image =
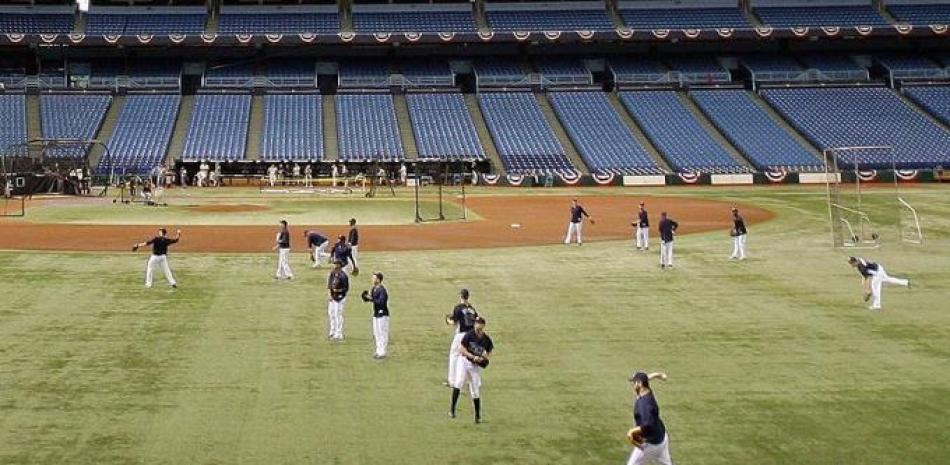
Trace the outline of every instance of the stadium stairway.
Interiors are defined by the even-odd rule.
[[[698,122],[715,141],[741,165],[751,170],[754,170],[753,166],[742,152],[737,148],[724,136],[720,132],[699,107],[687,92],[676,92],[677,96],[683,105],[691,112]]]
[[[103,118],[101,125],[96,135],[96,139],[107,145],[111,137],[115,130],[121,111],[125,104],[126,98],[124,95],[112,95],[111,104]],[[92,147],[89,158],[89,166],[96,166],[99,160],[105,153],[105,149],[100,144]]]
[[[405,94],[395,94],[393,98],[398,128],[405,155],[406,160],[415,160],[419,158],[417,146],[413,130],[407,102]]]
[[[488,23],[484,8],[485,2],[481,1],[475,1],[477,2],[472,2],[473,8],[472,12],[475,24],[478,31],[492,31]]]
[[[215,34],[219,31],[220,13],[218,9],[214,9],[207,16],[207,21],[205,29],[206,34]]]
[[[944,128],[946,130],[950,131],[950,125],[948,125],[932,114],[926,109],[921,106],[902,92],[897,90],[892,91],[897,94],[903,103],[935,124],[936,126]]]
[[[575,168],[583,174],[590,174],[590,170],[586,165],[561,123],[554,110],[546,93],[536,93],[535,95],[542,113],[561,145],[564,149],[568,159]]]
[[[760,19],[753,13],[752,8],[752,0],[739,0],[739,7],[741,11],[744,18],[754,27],[763,27],[764,25]]]
[[[260,158],[264,119],[264,95],[252,95],[250,118],[244,157],[245,160],[259,160]]]
[[[625,25],[619,13],[619,8],[617,0],[606,0],[605,3],[607,15],[611,22],[614,27],[619,29],[625,27]]]
[[[42,119],[40,107],[40,99],[39,95],[33,95],[27,94],[26,99],[27,129],[27,140],[32,140],[42,138]]]
[[[674,172],[660,153],[627,111],[616,92],[608,92],[608,99],[615,111],[631,132],[634,137],[651,157],[657,165],[667,172]]]
[[[478,102],[476,94],[465,94],[465,101],[471,115],[479,141],[485,152],[496,174],[506,174],[504,167],[497,149],[491,136]]]
[[[322,119],[324,142],[324,155],[323,160],[328,161],[335,161],[339,160],[338,136],[336,120],[335,99],[333,95],[322,95]]]
[[[86,29],[87,14],[79,13],[77,16],[74,26],[74,32],[78,34],[84,34]]]
[[[880,16],[884,18],[888,23],[893,24],[897,24],[901,22],[891,14],[883,0],[872,0],[872,4],[874,8]]]
[[[762,109],[766,112],[771,119],[797,142],[820,160],[822,159],[821,151],[809,140],[800,133],[778,112],[755,92],[750,92],[753,101]]]
[[[195,95],[182,95],[177,117],[175,123],[166,159],[170,161],[183,158],[184,147],[187,136],[189,123],[190,123],[195,105]]]

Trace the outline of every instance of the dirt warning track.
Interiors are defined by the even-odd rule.
[[[570,196],[545,196],[515,197],[468,197],[466,206],[482,217],[480,221],[381,226],[361,226],[361,251],[392,251],[484,248],[557,244],[563,241],[569,217]],[[636,213],[638,200],[645,201],[651,217],[651,235],[655,236],[655,229],[661,211],[666,211],[680,223],[679,235],[715,230],[727,231],[731,227],[730,212],[733,203],[695,198],[669,197],[586,196],[579,199],[596,221],[595,225],[584,225],[584,242],[626,239],[632,239],[632,221]],[[29,223],[29,213],[26,218],[0,220],[0,250],[125,251],[134,243],[155,234],[157,227],[167,227],[172,234],[176,228],[175,224],[148,226],[57,224]],[[175,248],[175,252],[270,252],[277,226],[221,226],[207,225],[182,227],[183,239]],[[331,236],[346,233],[346,225],[292,225],[294,249],[304,248],[303,229],[315,229]],[[763,222],[773,217],[770,211],[746,205],[738,205],[747,223]]]

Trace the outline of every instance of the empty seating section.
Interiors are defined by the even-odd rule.
[[[261,158],[265,160],[283,161],[292,160],[321,160],[324,153],[322,131],[322,100],[320,95],[265,95],[264,100],[264,120],[261,138]]]
[[[72,32],[75,18],[72,14],[19,13],[0,13],[0,33],[9,34],[32,34],[47,33],[66,34]]]
[[[24,68],[18,68],[14,67],[8,68],[0,68],[0,83],[6,88],[12,88],[23,87],[27,76]]]
[[[399,160],[405,158],[398,128],[392,95],[335,95],[339,141],[339,154],[341,159],[354,161],[365,160]]]
[[[296,58],[298,59],[274,60],[267,63],[266,70],[266,76],[271,85],[282,87],[316,87],[316,69],[314,61],[308,59]]]
[[[251,102],[251,96],[242,94],[209,95],[205,94],[196,96],[194,109],[185,143],[183,158],[187,160],[204,160],[223,161],[244,159]]]
[[[852,59],[848,55],[829,53],[809,53],[798,56],[798,59],[808,68],[816,69],[827,73],[831,72],[858,73],[858,75],[867,75],[867,69],[860,66]]]
[[[888,24],[868,2],[868,5],[860,6],[820,6],[798,7],[770,7],[756,8],[754,11],[765,25],[776,27],[809,27],[832,26],[887,26]]]
[[[632,29],[652,29],[729,28],[750,28],[751,26],[738,8],[670,8],[666,9],[620,9],[620,14],[625,24]]]
[[[454,85],[454,75],[448,63],[440,60],[405,60],[400,63],[400,68],[403,75],[409,82],[410,85],[423,86],[450,86]]]
[[[595,173],[632,174],[649,174],[661,172],[659,168],[634,137],[629,129],[614,110],[605,94],[599,91],[588,92],[553,92],[548,95],[560,121],[590,170]]]
[[[131,66],[129,73],[130,85],[134,87],[179,87],[180,85],[182,67],[181,63],[171,60],[162,59],[160,60],[141,60]]]
[[[740,149],[755,166],[758,170],[787,171],[817,170],[822,164],[821,160],[797,141],[762,108],[757,104],[747,90],[703,90],[690,92],[696,103],[716,126],[736,147]]]
[[[441,93],[439,94],[410,94],[406,96],[410,118],[420,158],[424,159],[467,160],[483,159],[485,155],[480,143],[472,120],[464,99],[460,93]]]
[[[266,33],[285,34],[295,33],[332,34],[338,33],[340,29],[339,14],[333,13],[223,13],[219,17],[219,33],[244,34],[262,34]]]
[[[613,73],[615,82],[620,83],[658,82],[669,80],[669,70],[659,61],[651,58],[643,57],[634,57],[620,57],[610,58],[609,62],[609,66]]]
[[[27,143],[26,106],[26,99],[25,95],[19,94],[0,94],[0,150],[5,150],[12,145]]]
[[[656,147],[664,156],[674,170],[678,172],[708,172],[717,173],[740,172],[745,170],[703,127],[691,112],[679,100],[675,91],[639,91],[635,92],[621,92],[620,96],[624,105]]]
[[[247,63],[238,63],[236,64],[227,64],[209,65],[204,74],[203,79],[204,86],[213,87],[252,87],[255,73],[255,68],[253,64]]]
[[[431,33],[448,32],[474,32],[476,28],[474,20],[470,11],[414,11],[410,12],[353,12],[353,26],[355,31],[363,33],[388,32],[427,32]]]
[[[591,73],[580,59],[564,57],[546,57],[539,60],[537,66],[540,73],[546,82],[554,84],[592,84],[593,80]]]
[[[891,53],[889,54],[881,54],[875,56],[875,61],[887,69],[893,79],[913,79],[942,78],[946,76],[946,71],[938,66],[938,64],[921,55],[911,54],[901,54]]]
[[[763,97],[805,136],[821,149],[846,147],[893,146],[899,168],[916,168],[929,167],[950,162],[950,132],[906,104],[891,89],[866,87],[862,88],[819,88],[769,89],[762,91]],[[863,167],[890,168],[890,160],[881,150],[862,153],[858,159]]]
[[[479,103],[493,140],[507,172],[514,174],[542,174],[576,172],[566,156],[565,151],[549,126],[534,95],[528,92],[490,92],[479,94]]]
[[[945,124],[950,126],[950,86],[936,86],[932,87],[905,87],[904,91],[907,96],[927,111]]]
[[[601,3],[596,9],[556,9],[548,8],[536,10],[486,10],[486,15],[489,26],[496,31],[598,31],[613,30],[614,27]]]
[[[706,55],[672,55],[666,60],[670,68],[680,73],[687,80],[691,82],[729,82],[731,78],[729,71],[721,65],[714,56]]]
[[[942,25],[950,24],[950,4],[946,3],[942,4],[895,5],[888,5],[887,8],[898,21],[909,23],[915,25],[929,25],[933,24]]]
[[[99,160],[97,171],[101,173],[110,171],[114,166],[118,172],[145,173],[164,162],[178,112],[180,96],[171,94],[151,94],[149,95],[128,95],[119,116],[114,131],[107,144],[111,158],[104,156]]]
[[[108,109],[111,102],[111,95],[95,95],[49,94],[40,96],[41,124],[43,137],[51,139],[67,139],[90,140],[95,139],[104,116]],[[84,148],[78,147],[61,148],[50,150],[47,155],[54,157],[84,157]]]
[[[522,83],[527,80],[528,76],[518,60],[513,58],[496,57],[498,58],[483,58],[477,59],[473,62],[473,66],[479,86],[504,85],[508,85]]]
[[[142,12],[140,13],[117,14],[105,13],[91,13],[86,17],[86,34],[115,35],[185,34],[201,34],[205,31],[206,14],[166,14],[151,12]]]
[[[338,62],[338,75],[340,87],[387,87],[390,72],[388,66],[385,61],[379,60],[351,60]]]
[[[793,58],[785,55],[771,54],[755,54],[744,56],[740,58],[740,62],[745,68],[749,70],[754,80],[761,81],[788,80],[798,78],[804,70],[800,64]]]

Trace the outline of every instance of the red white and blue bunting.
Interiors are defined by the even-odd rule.
[[[40,34],[40,38],[43,42],[47,43],[51,43],[55,41],[58,37],[58,35],[56,34]]]
[[[489,41],[493,39],[494,35],[494,31],[479,31],[477,34],[479,38],[483,41]]]
[[[68,37],[71,43],[78,44],[82,42],[85,38],[85,34],[69,34]]]
[[[269,43],[278,43],[282,40],[283,36],[282,34],[265,34],[265,37]]]
[[[678,177],[685,183],[690,184],[694,184],[700,181],[701,175],[700,173],[677,173]]]
[[[549,40],[554,41],[560,38],[562,32],[558,31],[546,31],[542,34]]]
[[[200,35],[202,41],[209,44],[214,43],[217,39],[217,35],[215,34],[201,34],[201,37]],[[240,35],[238,38],[239,42],[240,40]]]
[[[416,42],[422,38],[422,33],[416,32],[408,32],[404,33],[404,35],[409,42]]]
[[[354,40],[356,36],[356,34],[352,32],[340,32],[338,35],[343,42],[350,42]]]
[[[764,173],[766,177],[770,182],[775,183],[780,183],[784,181],[787,177],[788,173],[784,171],[765,171]]]
[[[187,36],[183,34],[172,34],[168,36],[168,37],[170,41],[176,44],[184,42],[186,40]]]
[[[236,37],[237,41],[242,44],[247,44],[251,42],[253,40],[254,36],[251,34],[237,34]]]
[[[682,31],[684,32],[683,33],[687,38],[694,39],[700,36],[701,32],[702,32],[701,29],[686,29]]]
[[[523,182],[526,176],[522,175],[508,174],[507,177],[508,183],[513,186],[520,186]]]
[[[895,171],[895,175],[901,180],[906,181],[911,181],[916,180],[919,174],[918,170],[908,169],[900,169]]]
[[[620,28],[616,29],[616,32],[619,37],[623,39],[627,40],[631,39],[634,35],[634,30],[629,28]]]
[[[941,25],[933,24],[935,25],[930,25],[930,29],[936,34],[938,35],[942,35],[948,32],[948,28],[950,28],[950,26],[946,25]]]
[[[559,173],[559,176],[564,183],[570,185],[575,185],[579,183],[582,178],[581,174],[577,172],[571,173]]]
[[[512,33],[514,37],[517,41],[524,41],[531,37],[531,32],[525,31],[513,31]]]
[[[855,29],[858,33],[859,35],[863,36],[867,36],[873,33],[874,29],[872,26],[856,26]]]
[[[670,30],[668,29],[654,29],[656,30],[652,30],[652,32],[653,36],[660,39],[664,39],[668,37],[670,34]]]
[[[594,182],[600,185],[609,185],[613,183],[615,176],[613,173],[593,173],[592,176]]]
[[[809,34],[809,28],[807,27],[792,27],[791,30],[794,35],[798,37],[803,37]]]
[[[104,35],[103,38],[106,42],[110,44],[114,44],[118,42],[121,37],[120,35]]]
[[[893,27],[897,30],[898,34],[905,35],[910,34],[913,30],[913,26],[909,24],[898,24]]]
[[[455,36],[455,32],[440,32],[438,35],[441,40],[445,42],[448,42],[453,40]]]
[[[821,27],[821,29],[825,34],[826,35],[830,37],[837,36],[840,32],[840,27],[834,26],[825,26]]]
[[[584,41],[588,41],[594,38],[595,33],[593,32],[595,31],[585,30],[579,30],[581,31],[576,31],[576,33],[579,37],[581,39]]]
[[[860,180],[868,182],[876,180],[879,171],[871,169],[873,170],[858,170],[857,174]]]
[[[496,185],[502,176],[498,174],[481,174],[481,178],[484,183],[490,185]]]
[[[136,35],[138,42],[143,44],[147,44],[151,42],[154,36],[152,35]]]
[[[25,38],[25,34],[7,34],[6,36],[9,41],[13,43],[18,43],[24,39]]]
[[[391,36],[391,33],[374,33],[373,35],[376,41],[380,43],[383,43],[388,42]]]
[[[317,35],[312,33],[303,33],[298,35],[299,39],[303,42],[307,43],[311,43],[315,41],[317,39]]]
[[[718,30],[717,28],[717,33],[720,37],[724,38],[728,38],[732,37],[734,33],[734,29],[730,28],[719,28]]]
[[[770,37],[773,33],[773,27],[764,26],[762,27],[757,27],[754,29],[757,35],[761,37]]]

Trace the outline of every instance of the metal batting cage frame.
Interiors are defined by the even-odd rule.
[[[2,171],[7,178],[12,174],[20,177],[31,176],[45,176],[55,181],[52,187],[39,182],[21,194],[30,195],[41,193],[63,193],[77,195],[92,195],[92,187],[103,187],[96,195],[104,196],[115,181],[115,169],[111,154],[106,144],[94,139],[72,139],[38,138],[22,143],[8,145],[0,154],[3,166]],[[107,176],[94,173],[90,164],[90,158],[95,148],[101,148],[103,161],[111,168]],[[81,175],[77,177],[70,176],[74,170],[81,170]],[[38,186],[43,186],[46,192],[35,190]]]
[[[471,181],[472,172],[467,162],[449,162],[432,164],[418,162],[413,164],[413,178],[408,181],[414,189],[415,213],[415,219],[416,223],[439,221],[467,220],[467,213],[465,185]]]

